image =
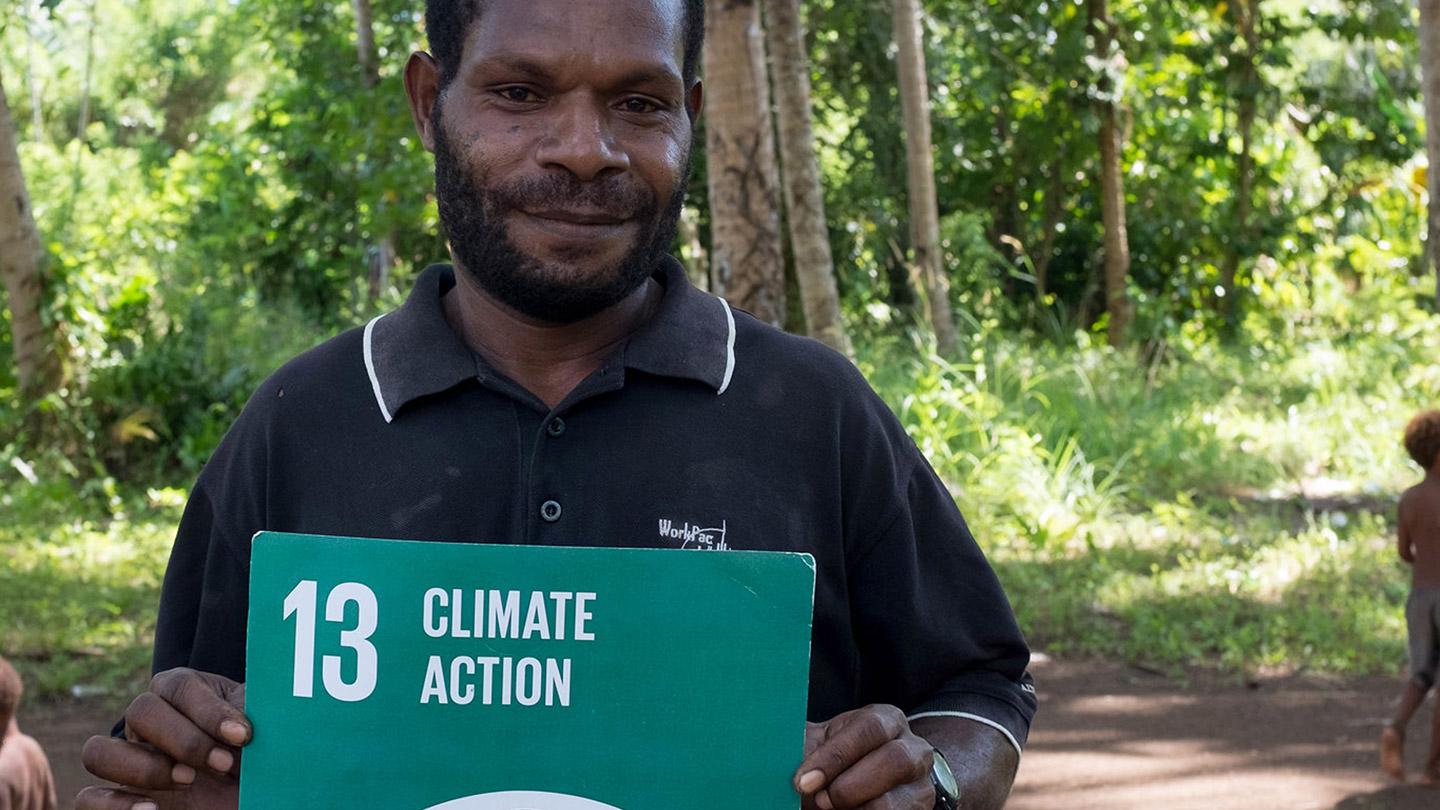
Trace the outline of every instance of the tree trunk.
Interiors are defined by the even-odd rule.
[[[11,319],[12,343],[18,383],[24,399],[35,400],[52,390],[58,384],[60,368],[57,341],[44,322],[43,250],[33,216],[19,158],[15,131],[3,85],[0,80],[0,273],[7,293]]]
[[[1251,223],[1253,204],[1254,172],[1253,144],[1254,126],[1257,114],[1259,41],[1257,28],[1258,0],[1237,0],[1231,7],[1235,22],[1244,44],[1238,92],[1237,124],[1241,137],[1241,151],[1237,158],[1237,183],[1234,211],[1235,234],[1222,269],[1221,288],[1223,294],[1221,309],[1227,332],[1234,330],[1241,313],[1239,295],[1236,280],[1240,263],[1253,251],[1253,229]]]
[[[1001,279],[1001,291],[1007,299],[1015,294],[1016,268],[1022,266],[1024,253],[1021,241],[1021,219],[1016,191],[1016,166],[1024,165],[1023,155],[1019,154],[1011,132],[1011,119],[1008,103],[996,104],[993,131],[993,141],[996,151],[995,169],[990,196],[991,220],[987,236],[989,244],[1005,259],[1005,272]],[[1011,97],[1011,89],[1007,85],[999,95],[1003,100]]]
[[[932,323],[939,353],[952,356],[957,348],[956,332],[949,299],[949,281],[944,271],[940,246],[938,204],[934,173],[928,85],[918,0],[894,0],[893,15],[898,54],[901,103],[906,135],[908,196],[914,259],[927,288]]]
[[[45,136],[43,127],[42,94],[39,84],[35,66],[35,35],[33,30],[40,12],[40,0],[30,0],[27,7],[26,18],[26,66],[30,97],[32,124],[31,139],[38,143],[44,142]]]
[[[785,319],[784,261],[780,237],[775,150],[763,40],[757,0],[722,0],[708,4],[704,58],[708,113],[706,128],[709,194],[712,229],[712,276],[715,292],[764,321],[781,328]]]
[[[396,260],[393,235],[387,233],[376,244],[372,245],[368,253],[368,274],[367,278],[369,298],[372,302],[378,300],[389,283],[389,273]],[[383,210],[383,202],[380,209]]]
[[[373,88],[379,84],[379,78],[374,38],[372,10],[370,0],[352,0],[356,20],[357,56],[363,82],[367,88]],[[367,276],[369,300],[377,301],[388,285],[390,272],[397,259],[393,233],[386,233],[368,252],[369,259]],[[383,197],[377,204],[377,211],[384,212],[385,204]]]
[[[702,241],[697,212],[692,206],[686,205],[683,210],[679,224],[679,240],[684,251],[687,274],[692,283],[699,288],[707,291],[711,289],[709,260]]]
[[[378,82],[378,71],[376,65],[376,56],[370,0],[353,0],[353,6],[356,22],[358,61],[361,72],[367,87],[374,87]]]
[[[1050,168],[1045,196],[1045,204],[1039,253],[1033,258],[1037,292],[1037,297],[1043,302],[1049,292],[1049,268],[1052,261],[1058,226],[1062,217],[1065,190],[1064,155],[1063,151]]]
[[[1106,308],[1109,315],[1108,337],[1111,347],[1123,346],[1131,314],[1126,286],[1130,263],[1121,159],[1122,139],[1113,96],[1115,90],[1107,69],[1098,79],[1099,99],[1096,103],[1100,119],[1099,148],[1101,162],[1102,208],[1104,235]],[[1112,35],[1106,0],[1087,0],[1088,26],[1095,45],[1097,59],[1108,67],[1111,61]]]
[[[1437,298],[1440,298],[1440,0],[1419,0],[1420,16],[1419,32],[1427,135],[1428,171],[1428,235],[1426,251],[1429,258],[1429,265],[1436,274]]]
[[[87,41],[76,136],[79,141],[84,142],[90,118],[91,90],[95,47],[94,43],[97,20],[97,13],[96,2],[92,0],[89,9],[89,20],[87,32]]]
[[[774,71],[773,85],[777,98],[778,137],[784,194],[797,280],[809,335],[848,355],[851,347],[843,324],[827,225],[811,118],[811,93],[810,68],[804,40],[799,0],[767,0],[765,26]]]

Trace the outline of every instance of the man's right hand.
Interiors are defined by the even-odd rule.
[[[243,713],[245,686],[220,676],[187,669],[174,669],[155,675],[148,691],[135,699],[125,713],[125,739],[96,735],[86,743],[82,756],[85,767],[92,775],[116,783],[117,787],[87,787],[77,796],[76,810],[161,810],[186,807],[190,810],[235,810],[238,806],[239,748],[251,741],[252,727]]]

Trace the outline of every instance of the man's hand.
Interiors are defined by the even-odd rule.
[[[97,777],[117,783],[118,787],[88,787],[77,796],[76,810],[156,810],[176,806],[199,810],[233,810],[238,807],[239,748],[249,742],[253,731],[243,712],[245,687],[222,676],[176,668],[154,676],[149,691],[136,698],[125,713],[126,740],[95,735],[85,745],[82,756],[86,769]]]
[[[853,810],[933,810],[936,795],[930,777],[933,758],[933,746],[913,733],[903,712],[894,706],[874,705],[840,715],[826,723],[807,723],[804,760],[795,775],[795,787],[802,796],[805,810]]]

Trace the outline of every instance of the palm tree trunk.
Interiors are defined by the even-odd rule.
[[[1253,248],[1253,230],[1251,223],[1253,205],[1254,173],[1253,138],[1257,112],[1259,44],[1257,26],[1258,0],[1237,0],[1231,8],[1240,34],[1245,44],[1240,72],[1241,85],[1238,91],[1237,125],[1241,136],[1241,151],[1237,158],[1237,183],[1234,213],[1235,238],[1230,240],[1230,247],[1222,270],[1221,287],[1223,295],[1221,307],[1227,331],[1233,331],[1241,314],[1239,295],[1236,280],[1240,263]]]
[[[1125,335],[1131,316],[1127,288],[1130,260],[1126,222],[1125,197],[1121,164],[1122,137],[1117,120],[1113,83],[1106,71],[1098,81],[1100,100],[1096,102],[1100,119],[1099,148],[1101,162],[1102,214],[1104,233],[1104,273],[1107,311],[1109,315],[1108,338],[1111,346],[1119,347],[1125,344]],[[1106,0],[1087,0],[1088,23],[1098,60],[1108,66],[1111,60],[1112,35]]]
[[[678,235],[680,243],[683,248],[687,274],[693,284],[699,288],[707,291],[711,290],[709,258],[701,239],[701,231],[696,210],[687,204],[682,211]]]
[[[953,355],[957,347],[957,337],[949,299],[949,282],[944,270],[940,245],[938,203],[935,181],[928,85],[917,0],[894,0],[893,15],[898,54],[901,104],[905,126],[907,157],[907,180],[914,259],[928,292],[931,319],[938,350],[942,355]]]
[[[780,238],[775,150],[763,40],[757,0],[722,0],[708,4],[703,67],[706,80],[708,115],[706,127],[709,193],[712,228],[711,276],[717,293],[766,322],[782,327],[785,319],[784,263]]]
[[[849,354],[850,346],[842,319],[834,265],[830,247],[820,175],[811,118],[811,89],[809,60],[806,52],[799,0],[766,0],[765,28],[774,71],[773,84],[777,99],[778,133],[784,196],[797,279],[809,334],[842,353]]]
[[[51,391],[59,383],[60,367],[57,341],[44,321],[43,250],[33,216],[19,158],[15,131],[3,85],[0,80],[0,274],[7,292],[11,321],[12,343],[18,383],[23,397],[32,401]]]
[[[372,10],[370,0],[352,0],[356,23],[358,65],[366,88],[374,88],[379,82],[379,78],[374,37]],[[369,300],[377,301],[389,283],[390,272],[396,260],[394,233],[386,233],[368,252],[368,264],[367,281]],[[384,212],[385,203],[383,198],[376,203],[376,211]]]
[[[378,82],[378,76],[370,0],[353,0],[353,7],[356,19],[357,49],[359,66],[367,87],[374,87]]]

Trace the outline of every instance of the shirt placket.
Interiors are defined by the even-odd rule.
[[[578,445],[587,444],[576,440],[586,430],[604,430],[603,426],[586,423],[584,404],[590,398],[615,391],[623,386],[623,373],[618,363],[611,362],[600,368],[578,386],[562,403],[544,414],[532,410],[533,419],[522,419],[520,423],[530,446],[523,507],[527,515],[524,543],[539,545],[572,545],[580,535],[577,528],[586,517],[582,513],[578,487],[589,461]]]

